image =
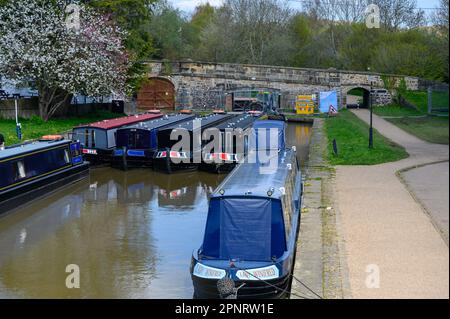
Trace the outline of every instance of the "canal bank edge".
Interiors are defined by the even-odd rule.
[[[309,153],[309,161],[305,172],[303,204],[302,210],[300,231],[297,246],[296,259],[294,269],[294,278],[292,282],[292,292],[291,299],[298,299],[302,297],[310,299],[318,299],[315,293],[326,299],[339,299],[351,297],[350,292],[347,268],[345,258],[338,252],[343,251],[343,241],[339,240],[337,232],[337,224],[339,220],[334,200],[335,170],[327,161],[328,140],[324,130],[324,119],[316,118],[313,125]]]

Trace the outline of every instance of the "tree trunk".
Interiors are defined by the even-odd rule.
[[[46,122],[52,117],[59,108],[65,104],[67,100],[70,95],[65,91],[58,88],[52,88],[48,86],[44,83],[38,83],[39,99],[39,114],[42,120]]]

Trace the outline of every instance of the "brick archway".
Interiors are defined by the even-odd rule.
[[[137,100],[137,105],[138,109],[158,109],[175,110],[175,87],[173,83],[168,79],[161,77],[154,77],[149,79],[149,81],[144,84],[138,93]]]

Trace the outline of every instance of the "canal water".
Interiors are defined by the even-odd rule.
[[[193,291],[189,270],[191,254],[201,244],[206,217],[209,195],[226,176],[200,172],[193,172],[168,175],[145,169],[132,170],[125,172],[109,168],[92,169],[88,179],[57,192],[24,208],[0,218],[0,298],[192,298]],[[296,145],[302,166],[306,163],[311,129],[309,125],[289,124],[287,133],[289,145]],[[80,289],[70,289],[66,288],[66,266],[76,264],[80,271]]]

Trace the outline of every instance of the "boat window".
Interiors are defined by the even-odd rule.
[[[72,157],[74,158],[79,156],[82,155],[78,144],[74,144],[73,148],[71,149]],[[76,145],[78,146],[75,146]]]
[[[3,163],[0,163],[0,168],[2,173],[0,176],[0,188],[10,186],[22,180],[31,178],[58,170],[64,167],[67,167],[70,162],[70,155],[68,147],[62,147],[60,148],[46,150],[30,155],[24,155],[19,161],[11,161]]]
[[[70,162],[70,159],[69,152],[66,148],[64,151],[64,159],[67,164],[71,163]]]
[[[17,172],[16,179],[22,179],[26,177],[25,166],[23,161],[19,161],[15,164],[17,165]]]
[[[95,143],[96,145],[95,140],[95,130],[92,130],[91,133],[91,147],[94,148],[95,148]]]

